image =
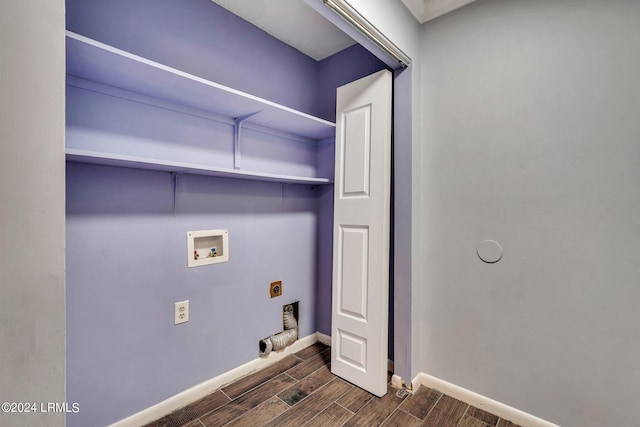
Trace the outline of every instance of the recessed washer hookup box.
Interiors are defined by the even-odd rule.
[[[188,247],[188,267],[194,267],[224,262],[228,261],[229,255],[228,230],[224,229],[217,229],[213,230],[187,231]]]

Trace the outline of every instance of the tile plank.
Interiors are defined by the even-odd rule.
[[[374,397],[374,395],[358,387],[354,387],[338,400],[337,403],[354,413],[358,412],[362,407]]]
[[[421,385],[418,390],[404,400],[400,407],[403,410],[417,418],[423,420],[436,404],[441,397],[442,393],[434,389]]]
[[[261,370],[248,375],[245,377],[229,385],[222,388],[223,392],[232,399],[234,399],[246,392],[266,381],[301,363],[300,359],[291,355]]]
[[[456,427],[461,420],[469,405],[465,403],[444,394],[425,418],[421,426],[440,427]]]
[[[458,427],[488,427],[488,424],[487,424],[482,421],[467,414],[463,417],[463,418],[458,425]]]
[[[335,403],[333,403],[310,421],[303,426],[306,427],[316,427],[339,426],[341,425],[353,415],[350,411]]]
[[[467,411],[467,414],[475,418],[480,420],[489,425],[493,427],[498,423],[499,417],[488,412],[473,406],[470,406]]]
[[[236,399],[208,414],[200,418],[205,426],[220,426],[240,416],[247,411],[253,408],[291,386],[297,381],[285,374],[281,374],[271,380],[267,381]]]
[[[297,403],[313,393],[315,391],[332,380],[336,377],[332,374],[327,366],[322,367],[295,384],[278,394],[279,398],[290,406],[293,406]]]
[[[296,379],[300,380],[320,368],[330,363],[331,355],[329,350],[326,351],[311,357],[308,359],[287,370],[286,373]]]
[[[333,403],[353,386],[338,378],[336,378],[302,401],[266,425],[272,427],[298,427],[308,421]]]
[[[497,427],[522,427],[510,421],[502,419],[501,418],[498,422]]]
[[[172,415],[167,415],[155,421],[149,423],[143,426],[144,427],[169,427],[176,424],[172,419]]]
[[[194,419],[199,417],[216,409],[222,406],[230,401],[228,397],[219,390],[211,394],[186,406],[184,409],[187,413],[189,417]]]
[[[263,425],[284,412],[290,407],[287,404],[283,402],[275,396],[274,396],[245,413],[228,424],[224,427],[230,427],[259,426]]]
[[[145,425],[145,427],[174,427],[178,426],[189,425],[197,416],[192,415],[187,409],[187,407],[183,407],[151,423]]]
[[[345,422],[345,427],[369,427],[381,425],[389,415],[391,415],[406,397],[396,397],[396,389],[388,386],[387,392],[382,398],[374,397],[365,405],[361,408],[359,412],[346,423]]]
[[[391,414],[391,415],[382,425],[382,427],[415,427],[420,426],[421,420],[400,409],[398,409]]]
[[[232,404],[248,409],[252,408],[281,392],[289,388],[296,383],[296,380],[283,373],[233,400],[231,403]]]
[[[306,360],[312,357],[329,349],[329,346],[319,342],[317,342],[306,348],[293,354],[296,356],[304,360]]]

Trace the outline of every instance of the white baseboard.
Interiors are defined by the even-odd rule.
[[[435,389],[452,397],[462,401],[468,404],[484,410],[507,420],[511,421],[524,427],[560,427],[555,424],[549,422],[479,394],[424,373],[420,373],[412,380],[412,388],[414,392],[422,385]]]
[[[323,343],[324,334],[315,333],[308,336],[301,338],[283,350],[278,352],[272,351],[266,358],[257,358],[247,363],[179,393],[167,399],[113,424],[109,427],[135,427],[149,423],[210,394],[222,387],[247,375],[270,365],[319,341]]]
[[[316,332],[317,341],[328,346],[331,346],[331,336],[318,332]]]

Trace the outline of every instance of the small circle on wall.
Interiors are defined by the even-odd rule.
[[[503,250],[501,246],[495,241],[491,240],[484,240],[478,245],[477,250],[477,255],[483,262],[492,264],[498,262],[502,258],[503,254]]]

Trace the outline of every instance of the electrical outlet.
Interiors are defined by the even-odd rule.
[[[271,298],[275,297],[283,295],[282,294],[282,281],[275,281],[270,283],[270,296]]]
[[[174,324],[177,325],[183,323],[188,322],[189,318],[189,300],[184,300],[186,301],[182,301],[174,303]]]

